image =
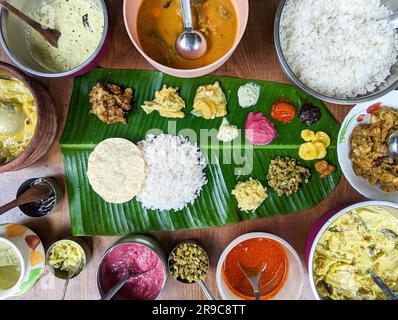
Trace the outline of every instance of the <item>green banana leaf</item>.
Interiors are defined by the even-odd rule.
[[[180,79],[159,72],[134,70],[110,70],[98,68],[87,74],[75,79],[66,127],[60,143],[65,166],[72,230],[74,235],[102,235],[106,236],[165,230],[192,229],[222,226],[252,219],[274,217],[308,209],[314,207],[327,197],[335,188],[341,176],[336,147],[339,125],[323,103],[288,85],[263,81],[253,81],[261,86],[261,94],[257,106],[243,110],[238,104],[237,92],[240,86],[246,84],[249,80],[225,77],[209,76],[192,79]],[[212,83],[219,81],[228,99],[228,121],[242,129],[249,112],[262,112],[270,119],[270,106],[281,97],[288,99],[299,109],[303,103],[312,103],[322,109],[322,119],[310,128],[315,131],[321,130],[327,132],[332,140],[326,160],[338,168],[334,175],[322,180],[314,169],[315,161],[308,162],[302,161],[303,165],[312,169],[312,177],[309,183],[303,186],[299,192],[289,197],[279,197],[267,184],[266,177],[270,161],[278,156],[288,156],[298,158],[298,150],[303,141],[300,137],[301,130],[308,128],[297,119],[286,125],[275,121],[279,137],[269,146],[254,146],[253,161],[253,172],[249,175],[240,174],[239,169],[244,165],[238,161],[228,161],[227,157],[241,160],[247,158],[247,151],[212,141],[200,145],[203,152],[213,159],[206,169],[208,183],[195,203],[178,212],[157,211],[144,209],[136,199],[120,205],[106,203],[90,187],[86,174],[88,157],[97,144],[106,138],[121,137],[136,142],[143,140],[150,129],[161,129],[166,133],[177,134],[183,129],[189,128],[199,134],[201,129],[218,129],[223,119],[207,120],[190,115],[196,90],[200,85]],[[97,82],[111,83],[134,89],[134,107],[128,118],[128,124],[107,125],[89,113],[90,108],[88,98],[89,92]],[[161,88],[163,84],[180,88],[180,93],[187,103],[185,119],[174,120],[162,118],[155,112],[147,116],[139,106],[145,101],[153,100],[155,91]],[[239,211],[236,200],[231,194],[238,181],[244,181],[250,177],[257,179],[268,187],[269,197],[254,214]],[[245,141],[243,136],[241,141],[243,146]]]

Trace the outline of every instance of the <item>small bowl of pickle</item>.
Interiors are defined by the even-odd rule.
[[[185,284],[199,284],[206,296],[210,300],[215,300],[215,298],[204,282],[205,279],[209,270],[209,258],[205,250],[194,240],[188,240],[177,245],[171,252],[168,259],[168,268],[171,275],[175,280]]]

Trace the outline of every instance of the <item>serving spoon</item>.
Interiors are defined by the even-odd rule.
[[[260,300],[261,297],[260,292],[259,285],[260,279],[262,275],[266,269],[267,265],[268,264],[264,261],[259,267],[254,270],[247,268],[243,266],[238,261],[238,266],[241,270],[250,283],[251,283],[254,293],[255,300]]]
[[[49,184],[45,183],[41,183],[31,187],[17,198],[9,203],[0,207],[0,215],[1,215],[16,207],[29,203],[41,200],[49,197],[53,192],[53,188]]]
[[[372,279],[387,296],[390,300],[398,300],[398,295],[394,293],[392,289],[378,276],[373,272],[371,270],[367,270],[370,275]]]
[[[398,160],[398,131],[394,131],[390,136],[388,140],[388,156],[393,158],[396,160]]]
[[[198,31],[194,30],[193,26],[192,17],[192,12],[190,0],[180,0],[181,2],[184,26],[184,30],[177,39],[175,44],[176,50],[181,57],[185,59],[191,60],[195,60],[201,58],[207,51],[207,43],[206,39],[202,33]]]
[[[32,19],[10,4],[5,0],[0,0],[0,4],[3,8],[12,13],[28,24],[30,26],[45,38],[46,41],[54,47],[58,48],[58,41],[61,35],[62,35],[61,32],[55,29],[52,29],[43,25]]]

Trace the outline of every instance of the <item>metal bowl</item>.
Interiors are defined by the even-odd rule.
[[[395,89],[398,85],[398,62],[391,68],[391,74],[382,85],[376,88],[376,90],[370,93],[349,99],[343,99],[325,95],[315,91],[302,82],[295,74],[289,66],[287,61],[283,53],[280,41],[280,26],[281,18],[285,5],[288,0],[281,0],[277,10],[274,25],[274,41],[279,62],[284,73],[288,80],[305,92],[321,100],[336,104],[345,105],[351,105],[370,101],[381,97]],[[398,11],[398,0],[382,0],[381,2],[394,12]]]
[[[104,28],[101,40],[97,48],[88,60],[81,65],[71,70],[63,72],[54,72],[46,69],[35,61],[28,49],[25,24],[13,14],[9,14],[5,9],[0,8],[0,41],[8,57],[20,68],[32,75],[49,78],[66,77],[79,75],[87,72],[99,64],[106,51],[108,35],[108,17],[107,8],[104,0],[91,0],[95,3],[102,9],[104,17]],[[25,13],[29,13],[40,0],[9,0],[7,1]]]
[[[157,240],[148,236],[144,235],[135,235],[129,235],[122,238],[109,248],[102,257],[99,265],[97,271],[97,284],[98,292],[102,298],[105,294],[102,288],[101,279],[101,269],[105,259],[110,252],[115,248],[121,245],[126,244],[140,244],[145,246],[154,251],[162,261],[164,269],[164,280],[162,285],[162,289],[161,289],[157,298],[161,295],[164,289],[167,279],[167,263],[166,256],[163,250]]]

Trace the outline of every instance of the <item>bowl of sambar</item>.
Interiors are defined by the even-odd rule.
[[[245,32],[249,15],[249,0],[191,0],[194,28],[204,34],[208,43],[208,51],[202,58],[195,60],[187,60],[180,57],[177,53],[175,47],[175,42],[178,36],[183,30],[183,23],[180,0],[124,0],[124,16],[126,28],[131,40],[137,49],[151,65],[161,71],[174,76],[186,78],[198,77],[212,72],[222,66],[231,56],[240,42]]]

